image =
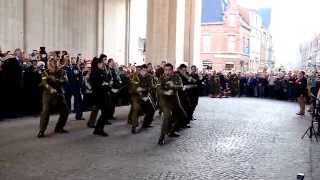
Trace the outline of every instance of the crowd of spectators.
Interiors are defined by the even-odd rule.
[[[51,53],[54,53],[66,62],[65,67],[75,66],[79,72],[79,77],[75,78],[69,76],[69,84],[65,87],[67,94],[69,91],[69,100],[74,96],[74,101],[78,100],[75,106],[80,106],[83,111],[89,107],[90,86],[87,81],[90,71],[90,60],[83,59],[80,54],[70,57],[67,51],[56,51],[47,53],[45,48],[41,46],[40,50],[34,50],[31,54],[27,54],[17,48],[14,52],[0,52],[0,119],[5,118],[11,118],[28,115],[36,115],[40,113],[41,109],[41,89],[38,84],[41,82],[42,74],[46,68],[46,64]],[[217,72],[210,69],[198,70],[199,76],[199,92],[201,96],[208,96],[212,98],[235,97],[245,97],[268,98],[282,100],[295,101],[297,98],[297,77],[298,71],[289,71],[287,72],[279,70],[271,72],[250,73],[248,72],[237,73],[233,72]],[[131,74],[135,71],[135,65],[121,66],[114,64],[115,68],[122,82],[129,83]],[[308,81],[308,85],[309,93],[317,94],[319,87],[319,80],[318,73],[316,71],[306,74]],[[130,100],[127,88],[123,88],[117,98],[117,105],[128,105]],[[161,64],[154,66],[155,74],[161,73]],[[78,96],[73,92],[78,91]],[[72,103],[68,103],[70,107]]]

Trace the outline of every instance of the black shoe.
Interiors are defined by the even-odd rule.
[[[165,139],[164,138],[160,138],[158,141],[158,145],[164,145],[165,143]]]
[[[299,113],[295,113],[300,116],[304,116],[305,114],[300,112]]]
[[[63,129],[57,129],[56,128],[55,133],[64,134],[69,133],[67,130]]]
[[[88,123],[87,122],[87,127],[90,128],[95,128],[95,125]]]
[[[96,130],[92,133],[95,135],[102,136],[103,137],[107,137],[108,135],[106,132],[102,131],[96,131]]]
[[[106,120],[105,125],[111,125],[113,124],[109,121],[107,121]]]
[[[131,133],[134,134],[138,133],[136,131],[136,127],[132,127]]]
[[[76,118],[76,121],[82,121],[86,119],[83,118]]]
[[[169,136],[170,137],[175,137],[173,138],[180,137],[180,135],[176,133],[172,132],[174,133],[170,133]]]
[[[183,126],[183,128],[191,128],[191,126],[190,125],[187,125]]]
[[[43,132],[39,132],[37,136],[39,138],[44,138],[45,136]]]
[[[145,128],[153,128],[153,126],[149,125],[145,125],[141,127]]]

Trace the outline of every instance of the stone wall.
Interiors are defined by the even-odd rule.
[[[16,48],[22,48],[29,52],[42,46],[46,46],[48,50],[60,50],[65,49],[74,54],[81,52],[87,57],[91,57],[102,52],[106,53],[113,57],[123,64],[125,60],[126,13],[126,0],[0,0],[0,47],[4,50],[12,50]]]
[[[24,16],[24,1],[22,0],[0,0],[0,23],[1,21],[0,30],[0,48],[3,50],[11,50],[17,47],[23,48],[24,44],[24,22],[23,24]]]

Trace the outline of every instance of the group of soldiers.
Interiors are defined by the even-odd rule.
[[[48,125],[50,113],[54,107],[60,116],[55,128],[55,133],[69,133],[64,128],[68,118],[70,106],[70,102],[66,101],[66,97],[74,96],[75,102],[79,92],[65,93],[65,85],[70,77],[83,80],[91,94],[91,99],[92,105],[90,118],[87,124],[89,128],[94,128],[93,134],[100,136],[108,136],[104,129],[104,125],[111,124],[110,119],[114,119],[116,104],[114,97],[124,89],[127,89],[131,100],[131,108],[128,117],[128,124],[132,126],[131,133],[135,134],[144,129],[152,127],[155,112],[160,111],[162,122],[161,133],[159,139],[158,144],[163,145],[167,136],[172,137],[179,137],[178,131],[186,128],[190,128],[190,121],[194,119],[193,114],[197,106],[200,92],[199,89],[201,82],[195,66],[191,67],[190,73],[187,66],[182,63],[175,72],[173,65],[169,63],[165,63],[155,71],[152,64],[145,64],[135,67],[135,71],[130,74],[130,78],[128,82],[122,82],[115,68],[115,63],[113,59],[109,59],[103,54],[99,57],[95,57],[91,63],[91,71],[84,77],[77,75],[79,70],[74,66],[75,62],[72,61],[66,64],[63,58],[53,55],[49,55],[46,69],[42,74],[42,78],[41,87],[43,88],[42,105],[42,112],[40,118],[40,129],[38,135],[39,138],[45,137],[45,132]],[[82,120],[82,114],[77,114],[76,110],[76,119]],[[140,117],[143,117],[143,122],[139,122]],[[99,118],[97,118],[99,111],[101,112]],[[68,74],[68,69],[73,75]]]

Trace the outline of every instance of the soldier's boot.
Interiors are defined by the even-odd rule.
[[[158,145],[164,145],[165,143],[165,137],[164,136],[160,136],[159,140],[158,141]]]
[[[104,137],[107,137],[108,135],[105,131],[101,130],[96,130],[98,129],[94,130],[93,134],[96,135]]]
[[[45,137],[44,132],[39,131],[38,135],[36,136],[39,138],[41,138]]]
[[[131,132],[132,134],[136,134],[137,132],[136,127],[134,126],[132,126]]]

